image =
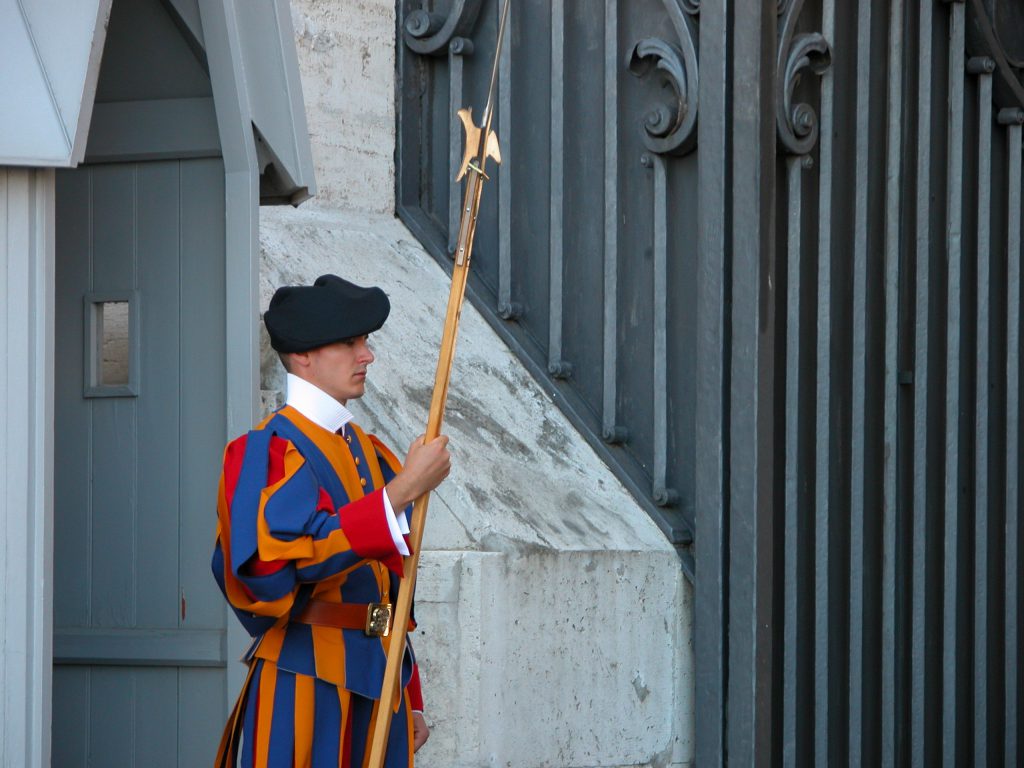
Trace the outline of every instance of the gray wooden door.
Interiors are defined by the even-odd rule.
[[[211,764],[226,710],[224,637],[225,611],[209,570],[219,460],[225,434],[224,173],[220,158],[88,166],[57,174],[54,605],[53,766],[199,766]]]

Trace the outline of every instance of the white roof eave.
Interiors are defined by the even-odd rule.
[[[0,122],[0,165],[42,167],[73,167],[83,160],[112,0],[4,0],[0,5]]]

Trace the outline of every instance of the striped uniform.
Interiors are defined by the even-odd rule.
[[[401,467],[392,453],[380,442],[350,422],[344,436],[327,431],[287,405],[247,434],[227,445],[219,492],[217,538],[213,559],[213,575],[242,623],[255,640],[247,655],[250,671],[222,740],[216,766],[237,765],[237,743],[242,736],[241,765],[261,767],[362,766],[374,712],[379,697],[390,639],[367,636],[362,630],[313,625],[294,621],[309,601],[360,604],[395,601],[402,563],[384,513],[383,488]],[[390,768],[412,766],[412,709],[423,709],[413,657],[408,649],[403,665],[402,693],[396,705],[385,764]]]

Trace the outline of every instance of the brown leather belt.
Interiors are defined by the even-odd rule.
[[[296,616],[291,617],[291,621],[300,623],[344,629],[356,629],[364,631],[367,635],[377,637],[388,636],[391,628],[392,608],[391,603],[373,603],[367,604],[335,603],[311,598],[304,609]]]

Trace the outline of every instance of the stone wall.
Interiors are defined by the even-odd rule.
[[[292,15],[319,192],[312,206],[379,212],[394,212],[394,148],[395,126],[394,71],[395,0],[292,0]]]

